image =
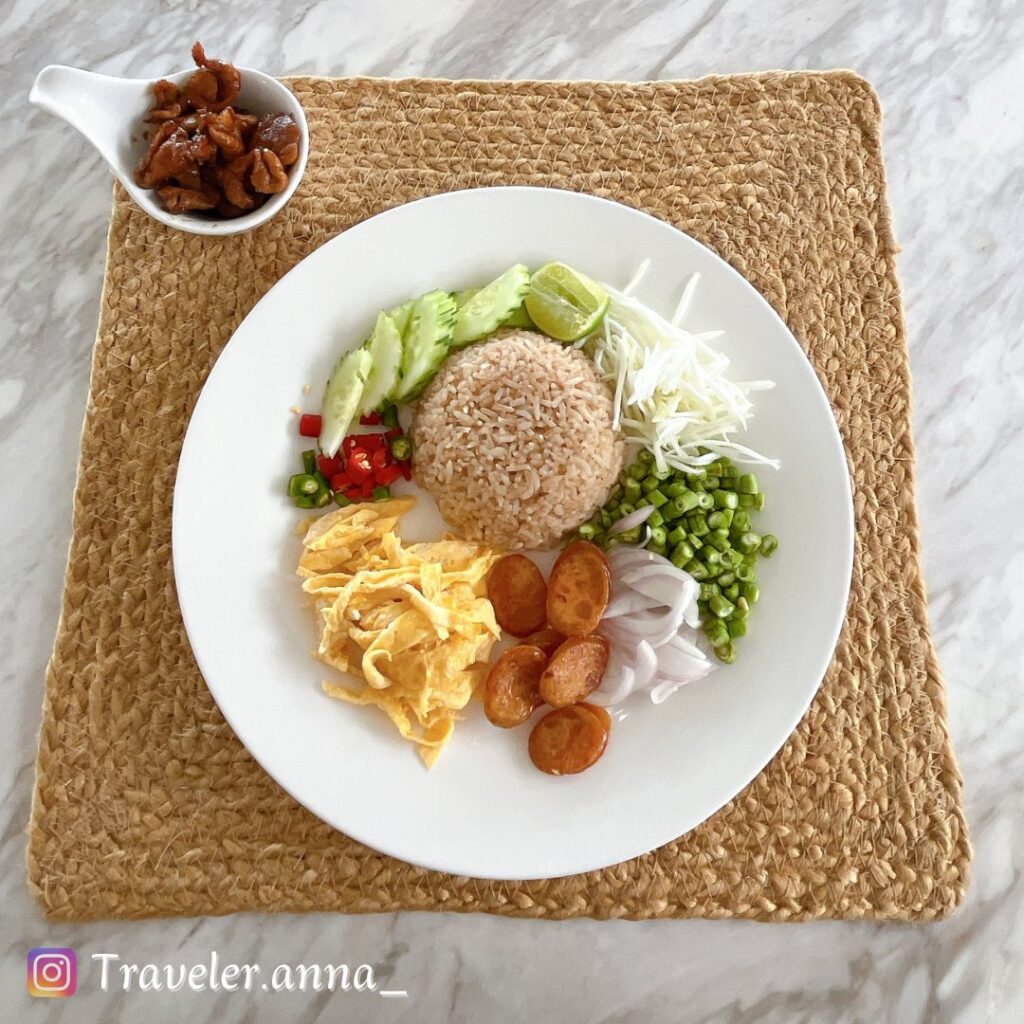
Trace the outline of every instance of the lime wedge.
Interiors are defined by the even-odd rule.
[[[540,268],[530,279],[530,289],[525,298],[526,309],[538,329],[553,338],[563,342],[575,341],[592,331],[600,324],[610,304],[610,296],[601,286],[583,274],[559,262],[551,262]]]

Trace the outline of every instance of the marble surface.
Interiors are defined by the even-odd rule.
[[[0,166],[0,233],[5,251],[0,276],[0,647],[5,723],[0,755],[2,806],[0,1019],[15,1021],[180,1021],[377,1020],[681,1022],[1010,1022],[1024,1019],[1024,689],[1024,536],[1018,512],[1024,504],[1024,293],[1019,239],[1024,235],[1024,121],[1019,112],[1024,75],[1024,8],[1018,0],[883,4],[836,0],[595,2],[470,0],[362,2],[273,0],[260,6],[258,20],[227,3],[10,0],[0,7],[0,106],[12,135]],[[44,669],[57,622],[78,445],[101,282],[110,186],[105,166],[80,138],[24,102],[34,74],[48,62],[70,63],[116,74],[154,75],[177,67],[197,34],[213,52],[277,73],[644,79],[775,68],[853,68],[874,82],[885,108],[884,141],[911,345],[925,573],[977,854],[969,899],[950,922],[927,926],[826,923],[782,927],[730,922],[546,923],[435,915],[237,917],[73,926],[47,924],[25,890],[24,843]],[[102,992],[89,954],[109,951],[136,962],[205,963],[212,950],[233,963],[373,963],[382,987],[407,990],[405,1000],[355,993]],[[31,1000],[23,983],[26,950],[43,945],[75,947],[83,964],[80,990],[71,1000]]]

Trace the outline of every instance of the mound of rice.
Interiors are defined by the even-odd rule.
[[[551,547],[590,516],[605,500],[622,466],[624,445],[612,425],[612,397],[586,356],[532,331],[502,333],[450,356],[421,399],[413,423],[416,481],[433,496],[444,518],[467,540],[485,542],[502,549]]]

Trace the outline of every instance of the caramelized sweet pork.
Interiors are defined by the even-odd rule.
[[[258,208],[270,195],[284,191],[288,182],[288,168],[298,160],[301,134],[295,120],[288,113],[276,112],[257,115],[234,105],[241,89],[241,73],[232,64],[207,57],[201,44],[196,42],[191,52],[198,69],[181,88],[164,78],[153,84],[154,104],[146,119],[153,127],[148,147],[135,172],[135,182],[142,188],[155,189],[163,207],[171,213],[201,211],[229,219]]]

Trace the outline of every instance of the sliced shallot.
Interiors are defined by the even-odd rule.
[[[651,686],[657,674],[659,660],[657,653],[648,641],[640,641],[637,645],[633,662],[636,687],[643,689]]]
[[[633,591],[651,599],[656,604],[671,607],[682,607],[696,599],[699,593],[699,587],[689,575],[682,581],[674,574],[682,571],[667,563],[674,572],[670,574],[662,568],[653,566],[647,568],[633,569],[623,574],[621,578],[622,585],[630,587]]]
[[[644,524],[650,516],[654,513],[655,509],[654,505],[648,505],[637,509],[619,520],[613,524],[609,531],[609,535],[617,535]]]
[[[647,692],[653,703],[661,703],[682,686],[704,677],[715,667],[697,643],[699,585],[691,576],[661,556],[640,547],[622,545],[614,548],[609,554],[614,596],[600,625],[600,631],[611,644],[610,657],[601,687],[592,695],[593,702],[606,706],[618,704],[634,692]],[[623,527],[629,529],[650,516],[649,506],[643,519]]]
[[[604,620],[612,619],[642,611],[646,611],[656,607],[657,603],[646,596],[631,590],[622,589],[611,600],[606,610]]]
[[[589,700],[601,706],[613,706],[625,700],[635,688],[636,681],[634,669],[622,656],[620,652],[613,643],[612,651],[601,686],[590,696]]]

